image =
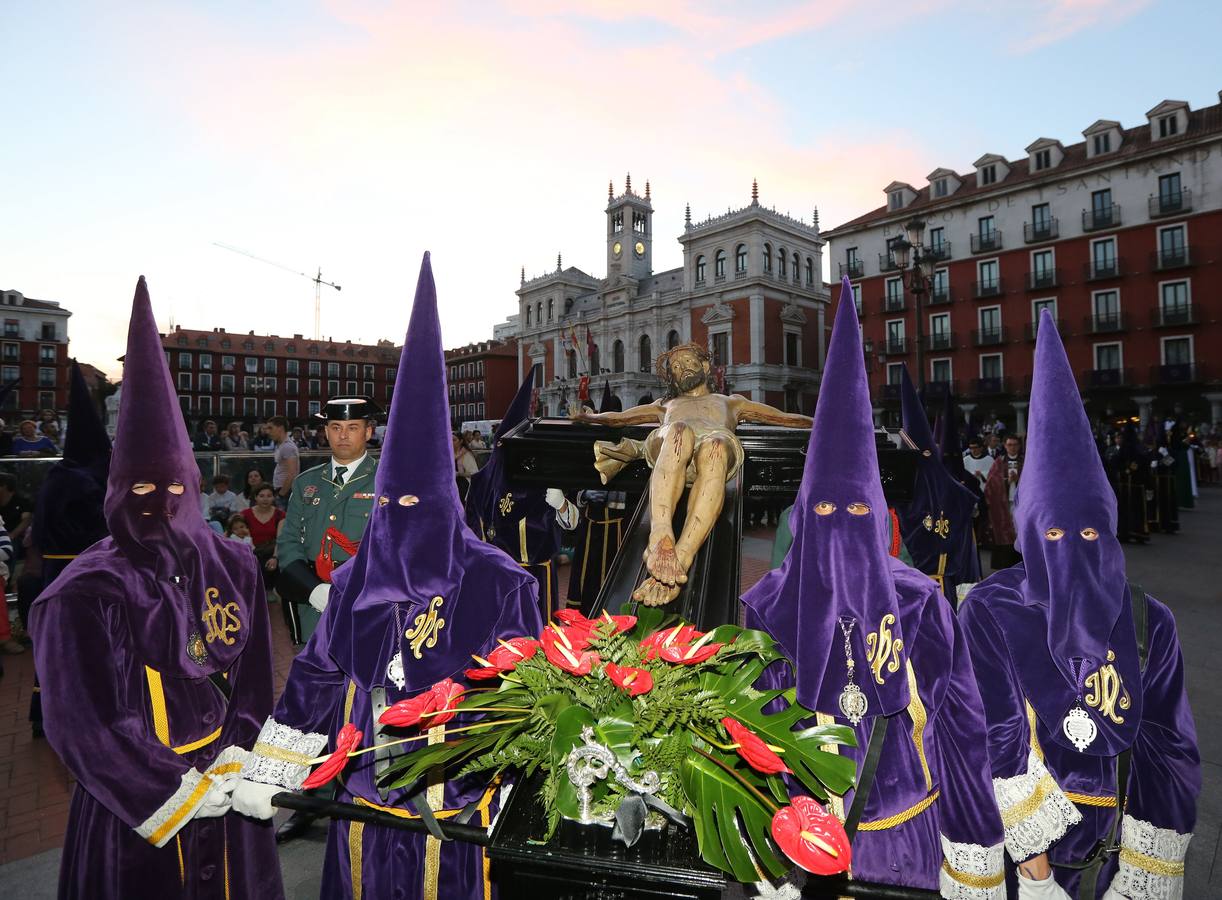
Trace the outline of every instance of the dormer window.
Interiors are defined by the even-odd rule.
[[[1158,121],[1159,137],[1164,138],[1176,135],[1178,132],[1178,116],[1174,114],[1171,115],[1159,117]]]
[[[1035,152],[1034,157],[1034,167],[1036,171],[1043,170],[1051,167],[1051,149],[1044,149]]]
[[[934,197],[944,197],[948,195],[948,186],[946,178],[942,178],[934,182]]]
[[[1096,134],[1093,139],[1093,145],[1094,155],[1104,154],[1111,151],[1111,137],[1110,133]]]
[[[890,195],[888,205],[889,210],[897,210],[903,208],[903,198],[901,194],[897,192]]]
[[[995,165],[989,165],[979,169],[980,185],[990,185],[996,183],[996,169]]]

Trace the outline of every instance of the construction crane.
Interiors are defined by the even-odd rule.
[[[343,290],[340,285],[323,280],[320,267],[314,276],[299,270],[259,256],[237,247],[218,242],[213,242],[214,246],[243,255],[247,257],[308,279],[314,284],[314,337],[316,341],[321,339],[320,330],[321,286],[331,287],[337,291]]]

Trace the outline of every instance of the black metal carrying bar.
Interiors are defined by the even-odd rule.
[[[302,811],[321,817],[342,819],[426,834],[430,831],[421,819],[400,817],[374,808],[340,802],[320,797],[288,792],[279,792],[271,798],[272,805],[280,808]],[[437,824],[445,838],[486,846],[490,843],[490,836],[484,827],[456,823],[439,820]]]

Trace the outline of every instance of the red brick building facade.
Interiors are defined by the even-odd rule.
[[[0,412],[7,419],[30,416],[43,409],[66,411],[69,385],[68,322],[71,313],[55,302],[29,298],[14,290],[0,291],[0,310],[3,314],[3,331],[0,337],[0,385],[19,380],[19,386],[5,398]]]
[[[1111,120],[1099,120],[1082,132],[1086,140],[1069,145],[1044,137],[1029,145],[1026,157],[1012,162],[992,153],[981,157],[970,175],[938,168],[920,190],[896,181],[886,189],[887,205],[822,234],[829,242],[833,277],[850,276],[860,310],[877,414],[895,420],[901,363],[915,367],[915,297],[895,268],[889,245],[914,216],[924,221],[924,250],[939,257],[932,292],[923,297],[922,324],[926,378],[935,393],[951,390],[979,418],[999,414],[1009,427],[1024,431],[1036,325],[1041,308],[1053,311],[1091,416],[1181,411],[1194,420],[1222,421],[1222,126],[1222,104],[1194,111],[1185,103],[1167,100],[1148,112],[1146,123],[1126,129]]]
[[[446,351],[445,355],[448,368],[448,386],[452,429],[459,430],[463,421],[492,420],[501,418],[515,394],[520,382],[517,371],[518,351],[517,342],[513,340],[503,342],[494,340],[471,344]]]

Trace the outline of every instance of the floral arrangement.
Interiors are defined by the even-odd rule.
[[[783,876],[794,863],[817,875],[847,871],[851,851],[842,824],[818,802],[853,787],[856,771],[852,759],[822,751],[826,745],[854,745],[852,730],[835,724],[794,729],[815,714],[797,704],[793,690],[759,690],[753,687],[766,667],[783,658],[774,641],[762,632],[726,625],[704,634],[683,621],[663,625],[664,612],[649,608],[638,617],[607,615],[591,620],[572,610],[561,611],[538,638],[509,637],[465,673],[469,688],[448,679],[385,710],[380,723],[406,731],[402,742],[422,740],[430,729],[461,716],[459,727],[447,728],[444,742],[423,746],[395,760],[382,780],[392,788],[406,788],[438,766],[452,776],[513,772],[523,778],[541,771],[549,838],[562,818],[616,825],[615,835],[631,845],[646,818],[659,814],[692,824],[703,860],[743,882]],[[350,725],[306,786],[323,784],[342,769],[348,758],[375,748],[356,749],[362,735]]]

